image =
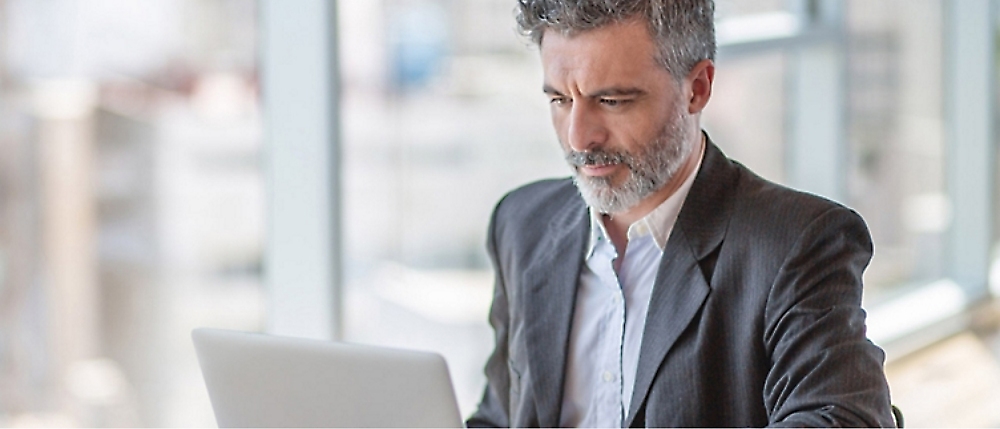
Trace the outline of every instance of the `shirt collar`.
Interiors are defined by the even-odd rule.
[[[630,225],[627,232],[628,241],[647,235],[651,235],[654,242],[661,252],[665,249],[666,244],[686,197],[701,166],[706,145],[702,143],[697,164],[675,193],[674,193],[647,215]],[[589,210],[591,230],[589,243],[587,249],[587,258],[593,255],[595,249],[602,240],[607,240],[608,234],[602,220],[602,215],[590,206]]]

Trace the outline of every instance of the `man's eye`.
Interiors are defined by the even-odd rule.
[[[554,105],[563,105],[568,103],[569,101],[567,98],[563,97],[554,97],[550,99],[550,103]]]
[[[600,102],[601,103],[607,106],[612,107],[617,107],[626,104],[632,100],[622,99],[601,99]]]

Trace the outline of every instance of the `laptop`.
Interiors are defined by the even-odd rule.
[[[218,427],[463,427],[445,360],[434,353],[284,337],[234,331],[200,328],[191,333]]]

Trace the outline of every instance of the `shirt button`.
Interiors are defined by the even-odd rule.
[[[613,381],[614,377],[612,373],[609,371],[605,371],[603,375],[603,377],[604,381],[609,382]]]

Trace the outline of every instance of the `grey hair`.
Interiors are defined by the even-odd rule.
[[[707,59],[714,60],[716,51],[714,24],[714,0],[518,0],[517,19],[519,30],[540,47],[545,30],[554,29],[566,35],[570,35],[629,20],[638,19],[645,21],[659,51],[656,59],[677,80],[683,79],[698,62]]]

